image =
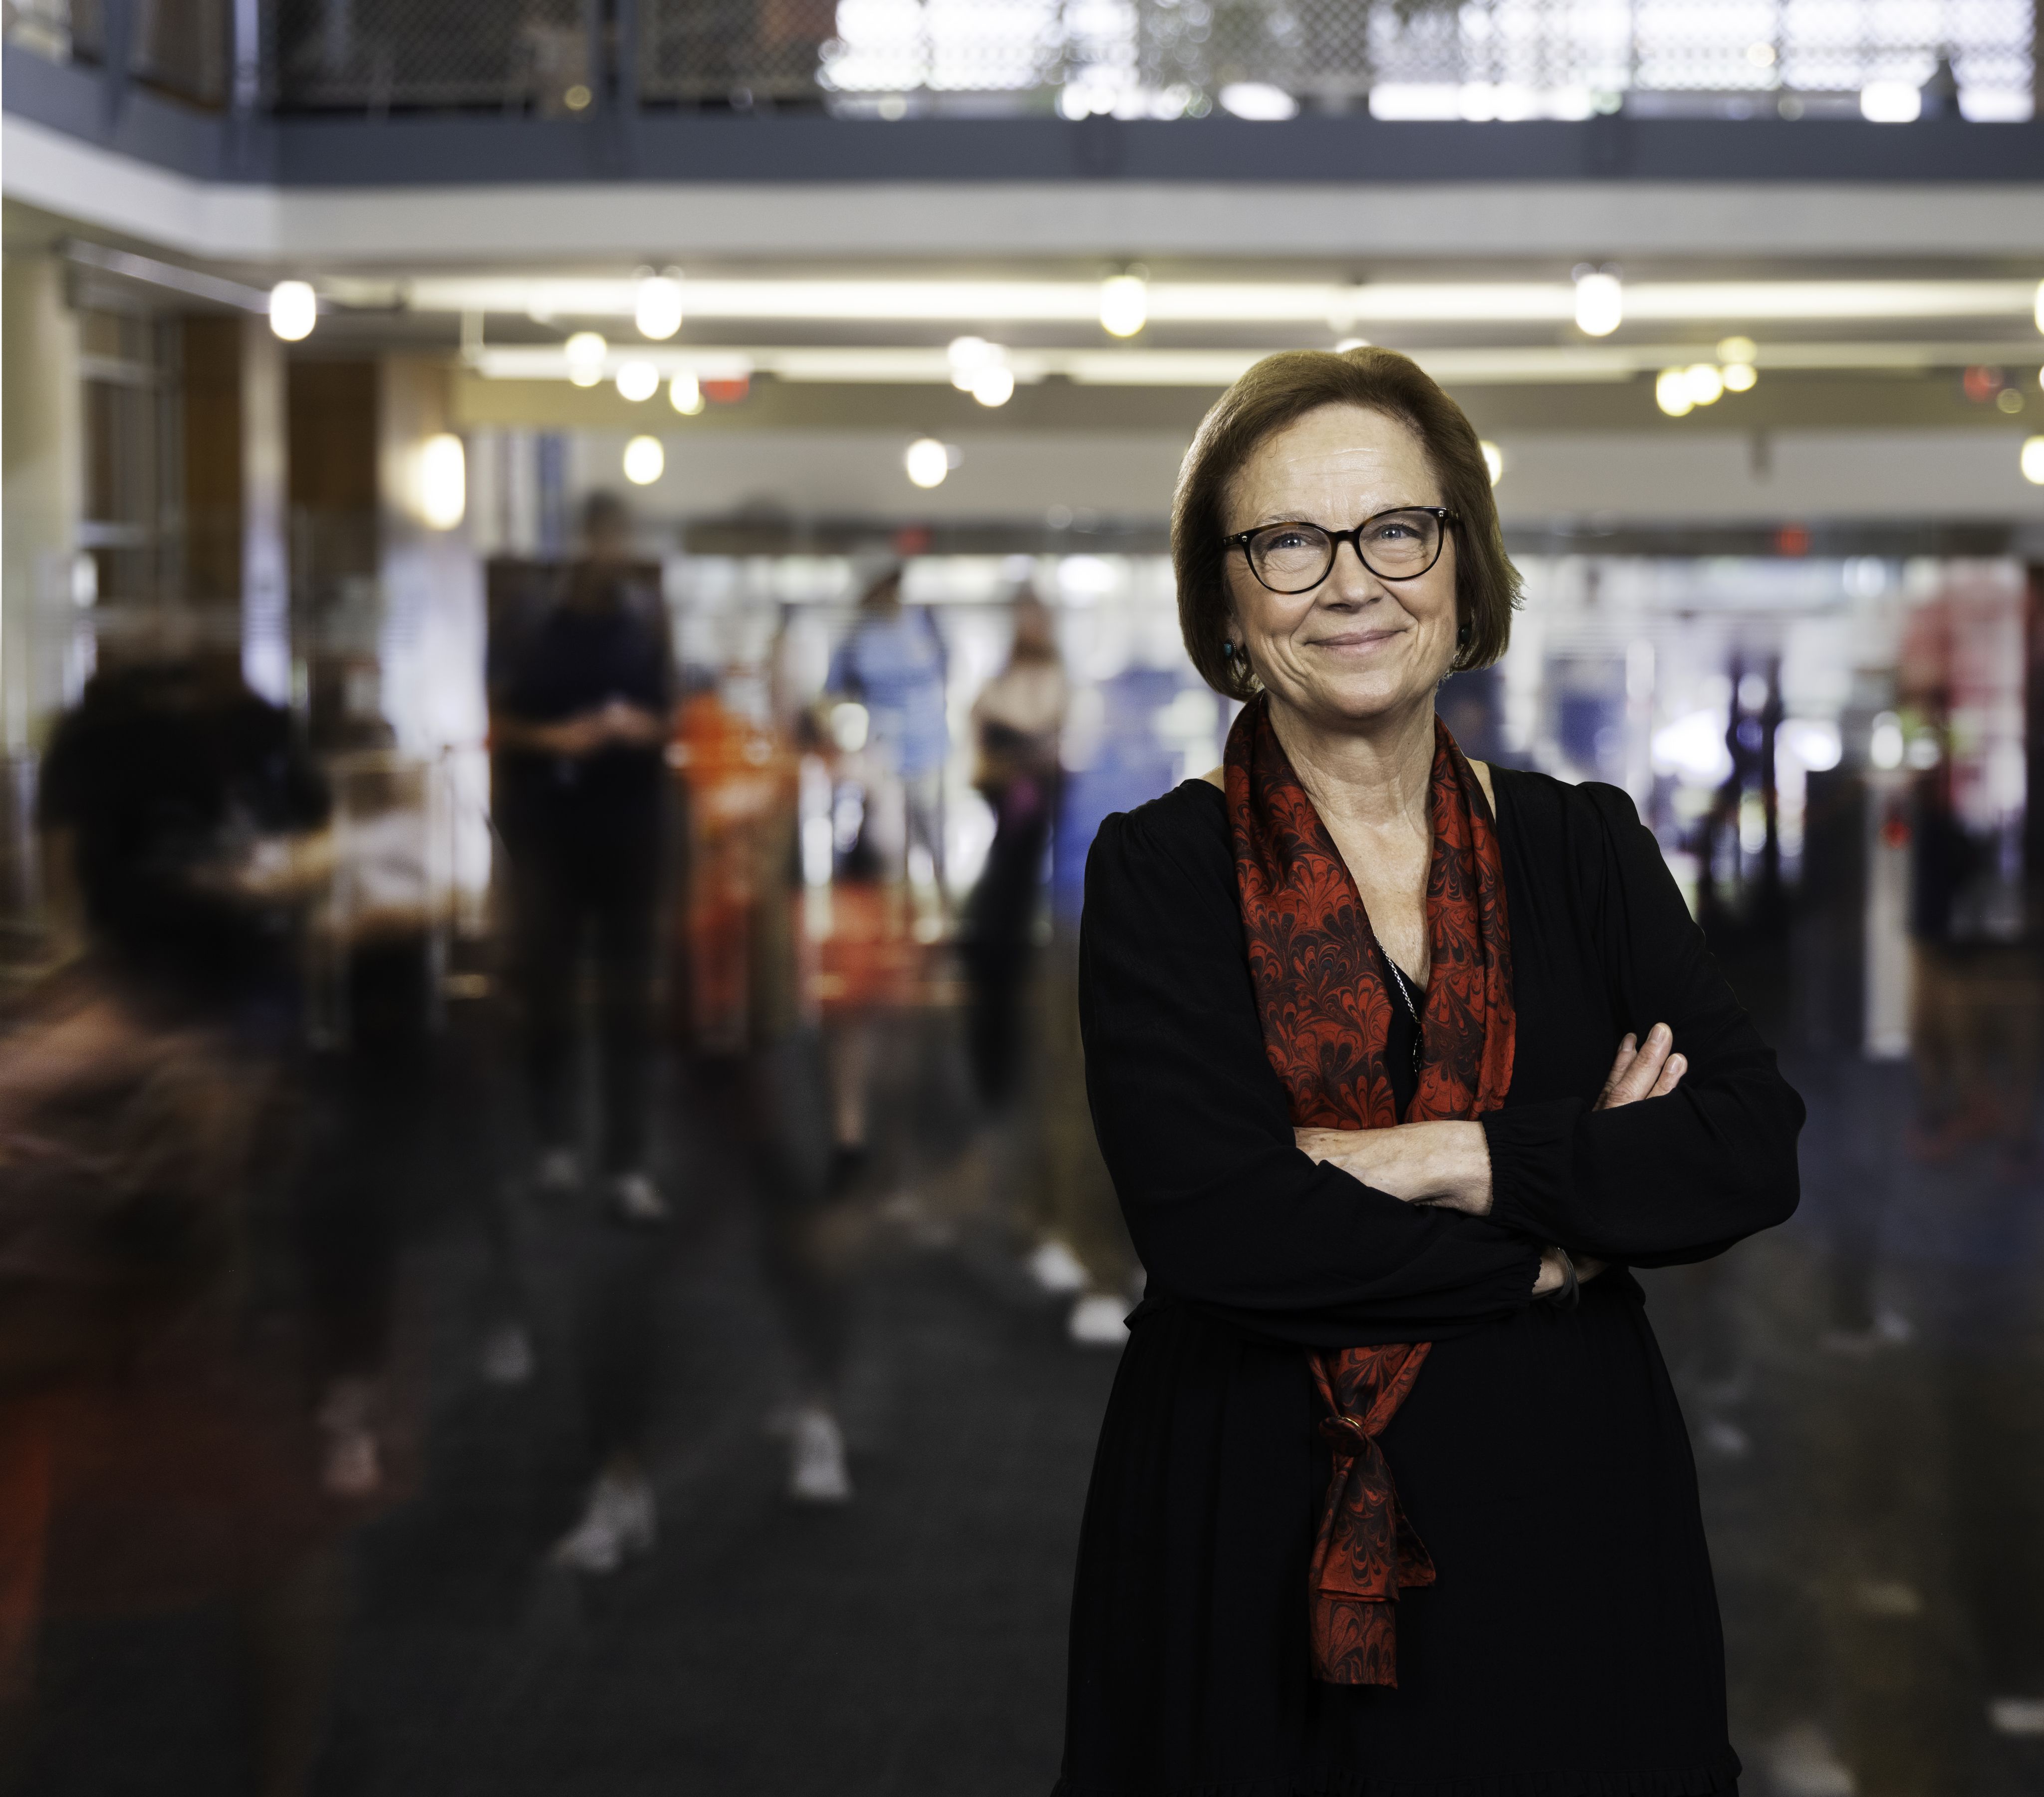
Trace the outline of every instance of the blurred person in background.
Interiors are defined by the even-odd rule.
[[[1948,755],[1914,778],[1910,809],[1911,1048],[1917,1091],[1916,1115],[1905,1140],[1911,1157],[1931,1164],[1950,1162],[1978,1140],[1997,1142],[1999,1169],[2005,1177],[2021,1177],[2036,1165],[2035,1110],[2041,1023],[2034,973],[2030,958],[2008,934],[1996,931],[1990,913],[1999,872],[1995,840],[1969,831],[1954,801],[1952,758]]]
[[[1060,781],[1059,738],[1069,700],[1069,688],[1051,612],[1033,593],[1024,593],[1015,601],[1013,642],[1007,665],[982,688],[970,714],[977,740],[974,785],[993,810],[996,828],[984,869],[966,904],[960,953],[973,989],[970,1037],[974,1073],[982,1100],[997,1110],[1012,1096],[1022,1066],[1027,991],[1041,902],[1044,858],[1056,812]]]
[[[663,751],[672,731],[675,679],[662,597],[632,578],[630,515],[615,496],[598,493],[584,507],[584,556],[568,570],[560,597],[507,662],[492,697],[492,743],[501,752],[505,784],[495,804],[512,866],[516,954],[527,1012],[528,1080],[540,1147],[536,1182],[543,1193],[571,1194],[581,1185],[576,1012],[585,950],[592,954],[596,978],[601,1113],[597,1131],[605,1201],[614,1219],[643,1229],[666,1223],[670,1211],[648,1167],[653,991],[667,778]],[[657,1532],[654,1493],[644,1466],[644,1435],[652,1395],[654,1257],[595,1244],[579,1286],[577,1353],[594,1476],[581,1518],[553,1549],[555,1563],[591,1574],[614,1572],[628,1554],[650,1551]]]
[[[1504,654],[1516,592],[1480,445],[1462,410],[1408,358],[1362,348],[1266,357],[1215,405],[1188,451],[1174,501],[1173,547],[1185,648],[1210,685],[1242,703],[1220,770],[1104,824],[1088,866],[1081,980],[1089,1088],[1101,1144],[1149,1276],[1104,1423],[1079,1546],[1062,1791],[1570,1790],[1731,1791],[1741,1772],[1728,1736],[1722,1636],[1686,1428],[1629,1266],[1704,1260],[1794,1209],[1802,1106],[1713,964],[1657,847],[1620,790],[1468,762],[1433,708],[1446,674]]]
[[[1016,601],[1013,645],[1008,664],[984,688],[972,710],[978,756],[974,783],[994,811],[997,831],[963,917],[959,953],[971,989],[967,1039],[976,1085],[1001,1133],[991,1177],[1013,1185],[1009,1208],[1029,1244],[1029,1269],[1047,1291],[1070,1299],[1070,1334],[1081,1346],[1120,1346],[1130,1304],[1131,1257],[1090,1134],[1069,965],[1059,957],[1056,973],[1032,1000],[1045,858],[1064,785],[1058,747],[1070,693],[1051,611],[1032,592]]]
[[[540,1148],[537,1176],[542,1191],[572,1192],[581,1185],[575,1011],[585,943],[594,951],[598,995],[601,1077],[601,1160],[608,1201],[620,1220],[644,1226],[664,1222],[670,1209],[647,1168],[652,995],[665,778],[663,751],[670,732],[675,681],[661,597],[631,579],[629,513],[614,496],[598,493],[588,500],[582,518],[585,555],[567,573],[561,597],[509,660],[492,692],[491,731],[505,782],[494,804],[512,866],[517,957],[527,1012],[528,1079]]]
[[[897,785],[901,829],[877,845],[886,860],[878,872],[883,880],[900,881],[917,847],[928,854],[931,877],[942,892],[944,866],[943,774],[951,743],[946,713],[947,655],[936,622],[927,606],[905,607],[902,603],[903,569],[896,566],[875,580],[863,595],[852,627],[832,658],[825,686],[829,697],[856,701],[868,712],[868,754],[880,761],[886,777]],[[875,794],[868,793],[868,820],[877,807]]]
[[[813,714],[775,682],[775,730],[769,755],[758,761],[770,797],[755,818],[747,947],[748,1047],[743,1064],[743,1105],[760,1218],[763,1266],[795,1360],[796,1391],[782,1419],[789,1450],[787,1496],[799,1504],[848,1503],[855,1496],[840,1414],[850,1344],[853,1277],[869,1248],[870,1221],[831,1181],[833,1136],[824,1044],[815,1002],[805,991],[799,795],[801,755],[820,746]],[[786,617],[771,661],[785,670]]]
[[[840,736],[838,747],[857,765],[859,821],[855,838],[841,858],[840,872],[851,880],[898,892],[904,878],[926,876],[941,912],[944,876],[943,779],[950,743],[946,710],[947,659],[943,643],[928,609],[902,605],[903,569],[895,566],[866,588],[851,629],[832,657],[824,697],[832,719],[848,705],[861,708],[866,718],[855,743]],[[859,1181],[869,1157],[869,1090],[875,1044],[875,1020],[870,1004],[845,1004],[827,1031],[825,1046],[833,1128],[831,1188],[843,1192]],[[868,934],[879,928],[869,947],[878,958],[887,956],[899,931],[900,907],[892,902],[865,908]],[[919,851],[926,867],[915,868]]]
[[[15,1007],[0,1038],[0,1731],[19,1733],[32,1687],[36,1637],[42,1617],[175,1612],[227,1601],[255,1676],[257,1787],[275,1797],[303,1791],[321,1735],[340,1615],[337,1538],[363,1515],[321,1491],[321,1450],[291,1320],[262,1307],[277,1274],[257,1213],[258,1170],[258,1142],[278,1138],[279,1073],[294,1035],[296,953],[303,897],[325,881],[323,785],[296,747],[288,716],[252,694],[236,674],[185,662],[103,670],[58,728],[44,763],[40,807],[55,906],[76,912],[67,958]]]

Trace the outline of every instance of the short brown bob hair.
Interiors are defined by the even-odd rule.
[[[1224,505],[1228,486],[1258,449],[1274,433],[1321,406],[1350,404],[1403,422],[1419,438],[1442,489],[1444,503],[1455,513],[1457,616],[1470,635],[1451,664],[1456,671],[1488,666],[1504,654],[1522,582],[1504,550],[1488,468],[1479,440],[1459,405],[1408,356],[1369,345],[1343,352],[1291,351],[1266,356],[1241,376],[1207,413],[1181,464],[1174,499],[1171,540],[1182,637],[1193,664],[1211,686],[1228,697],[1247,701],[1258,686],[1243,657],[1223,654],[1231,611],[1227,584]]]

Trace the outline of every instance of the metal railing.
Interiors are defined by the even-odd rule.
[[[221,109],[228,102],[232,63],[229,42],[231,0],[6,0],[6,41],[56,59],[101,67],[113,64],[124,78],[207,109]]]
[[[1604,110],[1797,113],[1804,98],[1857,110],[1862,90],[1882,85],[1924,90],[1929,106],[1982,117],[2028,117],[2035,75],[2033,0],[6,0],[8,41],[56,57],[123,66],[130,77],[210,107],[234,97],[238,56],[244,102],[276,110],[369,113],[464,109],[572,117],[643,107],[805,107],[893,117],[911,113],[1197,117],[1218,108],[1272,117],[1293,109],[1367,109],[1387,117],[1579,117]],[[253,25],[254,41],[232,44],[236,12]]]

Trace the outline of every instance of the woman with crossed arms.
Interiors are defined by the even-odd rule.
[[[1697,1797],[1737,1788],[1725,1713],[1723,1644],[1686,1430],[1630,1268],[1704,1259],[1792,1211],[1802,1105],[1713,964],[1650,835],[1620,790],[1469,762],[1434,714],[1439,682],[1504,652],[1516,592],[1478,442],[1459,408],[1407,358],[1370,348],[1269,357],[1210,412],[1184,463],[1172,539],[1186,647],[1209,684],[1244,704],[1216,774],[1105,823],[1089,862],[1080,998],[1095,1127],[1149,1277],[1104,1424],[1080,1545],[1062,1797]]]

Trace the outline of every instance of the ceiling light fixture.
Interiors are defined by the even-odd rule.
[[[1586,270],[1578,275],[1574,283],[1574,319],[1578,329],[1592,336],[1607,336],[1616,331],[1625,317],[1625,292],[1617,276],[1605,271]]]
[[[1144,323],[1286,324],[1344,332],[1393,324],[1564,323],[1577,318],[1578,300],[1617,287],[1623,321],[1726,324],[1785,321],[2037,317],[2039,282],[2029,279],[1771,280],[1620,282],[1608,271],[1585,268],[1602,279],[1586,294],[1577,282],[1154,282],[1133,272],[1112,278],[1119,305],[1139,300]],[[691,319],[898,323],[1007,321],[1082,324],[1100,321],[1108,283],[1050,280],[795,278],[690,279],[686,292]],[[505,313],[570,320],[635,317],[637,284],[631,280],[482,276],[420,277],[400,289],[387,280],[335,276],[321,282],[328,301],[364,306],[405,303],[414,312]]]
[[[601,380],[609,346],[599,333],[586,331],[571,334],[564,345],[569,379],[579,387],[593,387]]]
[[[951,451],[943,442],[925,436],[909,443],[904,455],[904,468],[910,482],[920,489],[932,490],[942,484],[951,467]]]
[[[1112,336],[1130,338],[1143,330],[1150,314],[1147,282],[1143,277],[1132,272],[1108,278],[1101,284],[1098,298],[1098,317],[1101,328]]]
[[[659,439],[643,434],[632,438],[624,447],[622,459],[622,470],[627,480],[636,486],[650,486],[659,479],[664,470],[664,450]]]
[[[428,437],[419,449],[417,500],[420,516],[430,528],[448,531],[460,524],[465,513],[466,492],[465,450],[459,436],[444,432]]]
[[[302,280],[284,280],[275,284],[269,294],[268,316],[271,329],[278,338],[286,342],[298,342],[309,336],[316,326],[319,301],[313,287]]]
[[[647,272],[638,280],[634,296],[634,320],[640,333],[650,340],[664,340],[674,336],[683,321],[683,294],[678,271],[671,269],[659,275]]]

